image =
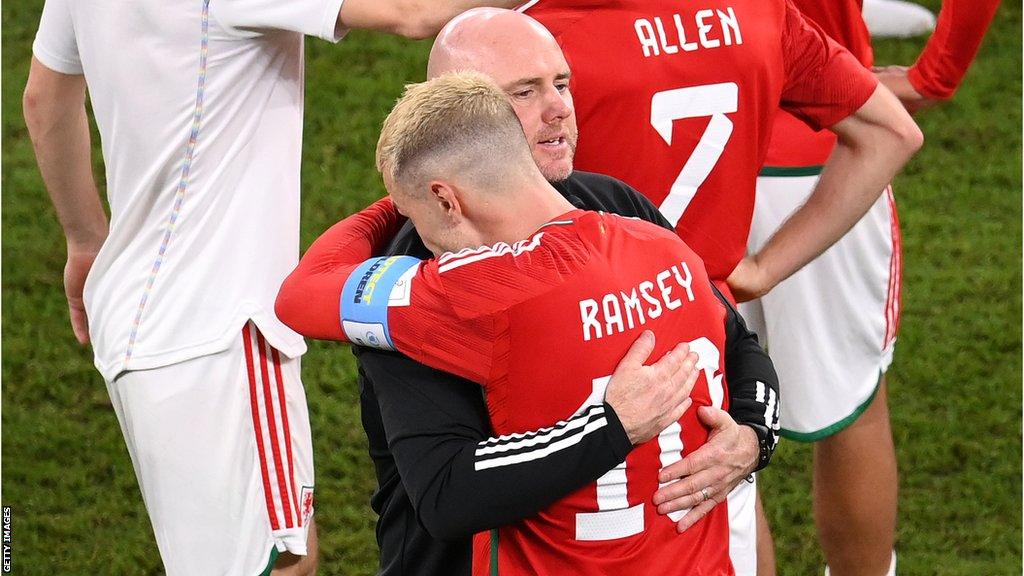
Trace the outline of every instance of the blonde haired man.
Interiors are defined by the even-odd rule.
[[[376,160],[391,196],[335,226],[316,241],[282,287],[276,308],[281,318],[300,333],[396,351],[482,385],[495,431],[503,436],[480,443],[473,455],[475,470],[500,472],[506,466],[552,458],[589,435],[615,435],[614,410],[604,401],[608,376],[635,337],[650,329],[659,337],[656,351],[684,341],[696,355],[700,373],[689,396],[693,405],[651,439],[630,450],[629,440],[615,443],[621,463],[578,491],[568,488],[560,499],[530,518],[489,531],[474,550],[474,566],[481,571],[489,564],[503,574],[645,573],[670,574],[725,573],[730,572],[728,505],[715,507],[691,530],[678,534],[676,523],[684,511],[661,516],[652,501],[661,469],[707,441],[709,430],[696,416],[696,406],[724,407],[729,402],[722,374],[729,351],[747,357],[746,371],[732,372],[730,378],[757,382],[772,397],[776,380],[767,357],[710,283],[699,259],[673,232],[638,220],[576,209],[549,184],[534,162],[519,122],[504,93],[479,73],[456,73],[410,87],[384,123]],[[400,213],[411,219],[437,258],[425,261],[405,256],[367,259],[404,223]],[[537,433],[525,433],[569,412],[572,420]],[[670,359],[682,356],[679,347],[668,352]]]

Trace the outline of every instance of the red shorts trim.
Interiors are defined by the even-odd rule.
[[[273,530],[288,529],[302,526],[302,519],[299,510],[287,408],[279,352],[268,344],[256,326],[250,322],[243,327],[242,333],[248,378],[251,413],[262,478],[262,482],[270,524]],[[271,383],[271,372],[276,380],[276,387]],[[273,393],[276,389],[277,394],[276,409]],[[255,370],[258,357],[259,371]],[[272,358],[273,371],[269,370]],[[276,482],[271,480],[271,470]],[[264,430],[268,433],[265,439]]]

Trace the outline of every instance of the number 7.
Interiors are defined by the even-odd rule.
[[[689,87],[663,91],[653,94],[651,102],[651,124],[666,143],[672,145],[672,121],[687,118],[711,116],[711,120],[693,152],[683,167],[659,209],[672,225],[676,225],[689,204],[720,158],[733,131],[733,123],[724,115],[738,111],[738,85],[730,82]]]

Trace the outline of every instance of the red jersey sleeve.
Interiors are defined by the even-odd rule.
[[[482,384],[488,381],[494,361],[508,348],[507,313],[515,304],[541,296],[565,281],[588,261],[590,255],[572,227],[573,219],[550,223],[527,240],[446,254],[425,262],[409,256],[370,257],[380,252],[404,221],[387,197],[330,228],[317,239],[282,285],[274,310],[285,324],[307,337],[351,342],[359,345],[399,351],[416,360]]]
[[[781,107],[798,117],[816,130],[828,127],[852,114],[866,102],[876,88],[878,81],[852,54],[833,40],[814,23],[808,20],[787,0],[784,18],[782,39],[786,78],[781,97]]]
[[[312,244],[295,269],[283,282],[275,302],[275,311],[280,320],[300,334],[311,338],[331,340],[346,340],[338,322],[340,297],[344,284],[354,269],[374,254],[380,252],[398,231],[405,220],[396,210],[388,196],[331,227]]]
[[[947,99],[952,97],[976,54],[983,38],[999,4],[999,0],[944,0],[935,31],[915,64],[908,72],[908,79],[917,91],[927,97],[935,99]]]

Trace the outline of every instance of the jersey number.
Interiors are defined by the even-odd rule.
[[[598,512],[576,514],[576,539],[587,541],[611,540],[636,535],[644,530],[644,502],[631,507],[628,503],[628,489],[626,460],[596,480]],[[698,355],[697,368],[702,370],[706,379],[712,404],[719,409],[722,405],[724,393],[721,374],[716,375],[720,368],[720,352],[709,339],[703,337],[689,342],[690,350]],[[677,420],[666,428],[658,435],[661,469],[681,460],[684,447],[681,427]],[[600,404],[604,401],[605,391],[611,376],[593,379],[591,394],[576,413],[581,413],[589,406]],[[683,510],[668,514],[673,521],[680,519],[687,511]]]
[[[675,226],[705,180],[718,162],[733,131],[733,123],[725,116],[738,110],[738,85],[730,82],[689,87],[658,92],[652,96],[650,123],[668,145],[672,145],[672,128],[674,120],[710,116],[710,121],[700,140],[674,182],[667,197],[659,208],[670,223]]]

